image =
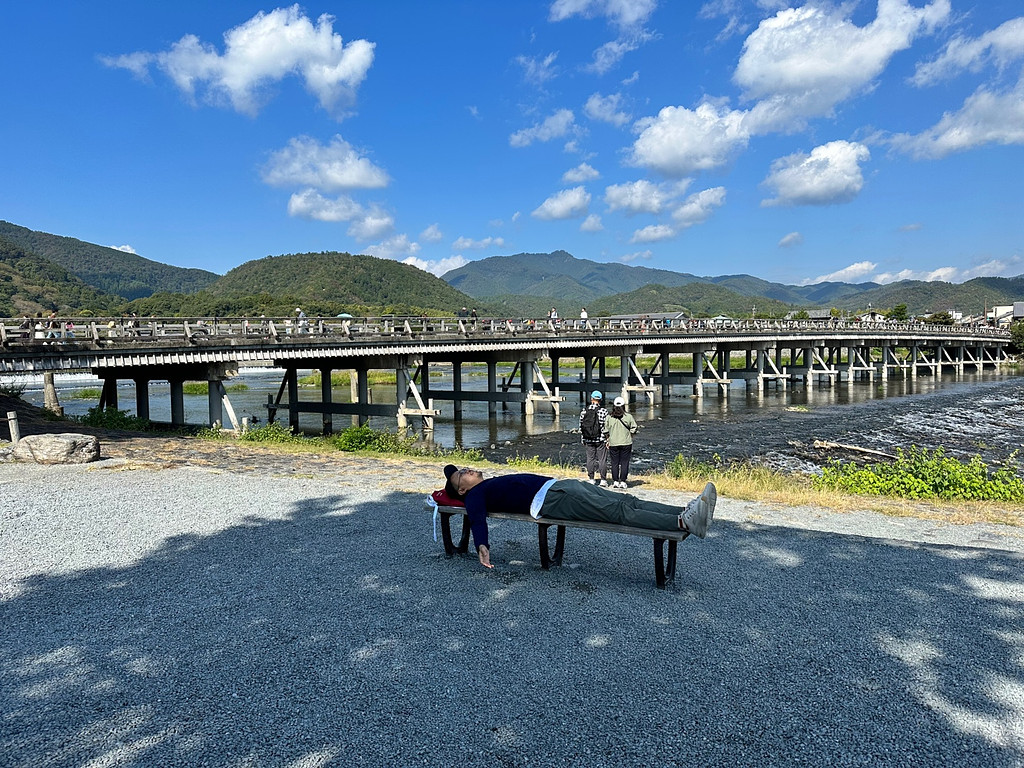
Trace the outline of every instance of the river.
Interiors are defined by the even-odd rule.
[[[1000,461],[1024,446],[1024,377],[1014,372],[933,376],[875,382],[769,390],[763,396],[750,393],[738,382],[724,398],[711,386],[703,398],[693,398],[688,388],[675,388],[670,398],[651,406],[639,401],[630,407],[641,426],[634,448],[634,467],[656,469],[679,453],[701,459],[750,459],[782,469],[812,472],[822,458],[808,445],[818,439],[890,452],[899,447],[945,448],[948,454],[965,458],[977,453],[989,461]],[[515,403],[489,420],[485,403],[464,403],[462,422],[454,423],[451,402],[435,403],[441,410],[434,433],[424,440],[444,447],[480,448],[487,457],[500,461],[512,455],[537,456],[563,463],[579,463],[581,455],[578,434],[579,394],[569,393],[558,418],[541,405],[542,412],[527,418]],[[229,395],[237,415],[265,420],[267,394],[276,396],[283,372],[275,369],[257,368],[241,370]],[[68,415],[80,415],[96,404],[99,380],[89,374],[57,375],[58,398]],[[150,387],[151,419],[169,422],[170,399],[167,383],[153,382]],[[185,395],[186,422],[205,423],[208,399],[201,395]],[[25,384],[24,400],[43,405],[42,376],[5,378]],[[121,409],[134,413],[134,387],[126,382],[118,392]],[[374,403],[395,402],[394,385],[373,387]],[[466,389],[485,389],[485,376],[474,376],[468,365],[462,382]],[[305,431],[318,431],[319,416],[307,413],[300,424]],[[370,424],[378,429],[394,429],[393,418],[372,418]],[[450,388],[450,376],[442,374],[431,382],[436,389]],[[319,388],[301,389],[301,399],[319,399]],[[349,393],[347,386],[334,391],[334,399],[347,402]],[[336,431],[348,425],[349,417],[335,416]]]

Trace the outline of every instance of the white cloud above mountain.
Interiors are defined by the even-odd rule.
[[[343,118],[355,101],[356,92],[366,76],[374,60],[374,44],[360,38],[345,44],[341,36],[333,31],[334,17],[324,13],[314,22],[302,13],[299,4],[266,12],[261,11],[247,21],[225,32],[223,53],[193,34],[185,35],[162,52],[138,52],[117,56],[102,56],[101,61],[109,66],[126,69],[141,77],[147,76],[152,67],[164,72],[190,100],[228,106],[241,113],[255,115],[270,98],[270,86],[289,77],[297,77],[325,110],[337,119]]]
[[[845,141],[835,141],[814,148],[810,154],[797,153],[775,160],[763,185],[775,190],[775,197],[762,200],[761,206],[829,205],[849,202],[859,194],[864,184],[860,164],[870,159],[870,153],[866,146],[858,143]]]

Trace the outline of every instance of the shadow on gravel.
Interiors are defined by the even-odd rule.
[[[22,768],[88,766],[405,766],[726,766],[815,765],[1020,766],[1024,761],[1024,581],[1021,556],[1005,552],[902,544],[832,534],[718,523],[707,540],[681,545],[678,583],[669,591],[654,590],[649,541],[570,530],[566,566],[545,573],[538,568],[533,527],[496,521],[492,534],[497,569],[487,573],[471,558],[444,559],[418,495],[395,493],[372,505],[352,504],[344,494],[305,499],[276,520],[258,519],[205,536],[178,536],[130,565],[27,579],[18,595],[0,603],[0,765]]]

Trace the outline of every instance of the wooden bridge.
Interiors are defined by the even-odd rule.
[[[744,380],[748,388],[761,394],[767,387],[816,386],[955,372],[997,369],[1007,360],[1008,332],[990,327],[836,321],[590,319],[585,321],[514,320],[393,317],[361,318],[63,318],[0,321],[0,374],[90,371],[103,380],[100,407],[118,406],[117,382],[134,381],[137,415],[148,419],[150,381],[169,382],[172,424],[184,424],[183,383],[190,381],[209,382],[209,422],[238,425],[223,383],[246,365],[271,365],[285,371],[277,397],[268,402],[269,416],[287,410],[290,425],[297,427],[300,413],[320,413],[325,434],[333,430],[333,415],[396,417],[400,428],[417,416],[429,430],[438,414],[434,400],[451,400],[458,420],[465,402],[487,402],[490,415],[502,404],[518,403],[526,414],[543,404],[557,411],[566,391],[584,393],[594,389],[620,393],[628,400],[667,397],[673,387],[687,387],[699,398],[709,386],[725,397],[734,380]],[[368,374],[372,369],[395,372],[397,405],[371,403]],[[320,403],[299,400],[298,370],[319,370],[322,380]],[[332,370],[354,370],[351,402],[333,402],[330,381]],[[462,387],[462,366],[468,364],[486,364],[487,390],[473,392]],[[451,365],[452,389],[440,390],[430,386],[430,368]],[[583,361],[583,373],[564,381],[558,366],[564,360]],[[546,378],[539,363],[550,359],[550,376]]]

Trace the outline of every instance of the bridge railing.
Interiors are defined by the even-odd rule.
[[[105,345],[165,340],[197,341],[219,338],[285,340],[395,338],[444,338],[496,336],[605,335],[727,335],[866,331],[900,334],[923,333],[946,336],[981,336],[1004,342],[1010,337],[1007,330],[976,324],[932,325],[916,322],[869,322],[857,320],[793,320],[697,318],[671,319],[645,317],[572,319],[524,318],[467,318],[386,315],[361,317],[148,317],[105,317],[55,316],[43,318],[0,318],[0,343],[7,348],[53,344],[92,342]]]

